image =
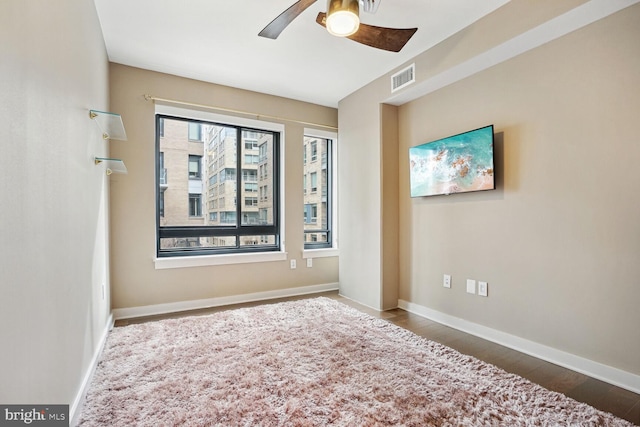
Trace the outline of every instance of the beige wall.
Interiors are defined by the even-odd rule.
[[[408,156],[400,156],[401,260],[400,298],[640,375],[640,311],[637,306],[640,299],[640,195],[636,170],[640,160],[637,120],[640,110],[640,60],[637,43],[640,38],[640,6],[635,6],[521,56],[400,107],[400,151],[405,154],[410,146],[492,123],[496,125],[499,186],[495,192],[417,199],[408,198]],[[466,278],[489,281],[489,299],[465,294]],[[453,275],[453,289],[441,287],[444,273]]]
[[[399,186],[398,116],[398,107],[390,105],[381,104],[381,155],[383,160],[381,164],[381,189],[382,193],[381,200],[381,231],[382,265],[382,300],[380,305],[383,310],[397,307],[399,283],[399,223],[398,212],[399,194],[398,190]]]
[[[381,282],[382,278],[381,255],[381,187],[380,180],[381,168],[380,121],[379,92],[374,89],[355,93],[339,103],[339,141],[338,149],[339,167],[338,172],[339,194],[340,258],[340,293],[361,303],[377,309],[381,308],[382,302]]]
[[[205,105],[211,105],[337,127],[337,113],[334,109],[133,68],[111,63],[110,72],[111,108],[122,114],[129,139],[128,143],[113,148],[113,154],[124,159],[130,174],[112,177],[111,195],[112,259],[113,308],[124,308],[230,296],[338,282],[338,257],[315,258],[312,268],[307,268],[302,261],[303,231],[303,125],[285,121],[284,155],[285,193],[285,241],[289,259],[298,259],[298,269],[290,270],[288,261],[157,270],[153,261],[155,254],[154,103],[144,99],[144,94]]]
[[[366,304],[387,308],[387,302],[375,298],[393,293],[386,278],[373,271],[363,271],[363,265],[379,262],[382,272],[398,267],[400,300],[631,373],[640,375],[640,343],[638,302],[640,298],[640,228],[637,219],[640,213],[640,195],[634,170],[640,159],[635,122],[640,110],[636,89],[640,86],[640,59],[636,45],[639,38],[640,6],[635,5],[519,56],[398,107],[398,158],[377,156],[395,136],[385,134],[385,129],[394,127],[393,113],[383,108],[382,123],[379,105],[390,98],[388,74],[339,102],[341,161],[349,163],[349,169],[340,168],[341,194],[366,194],[361,200],[341,201],[341,239],[340,292]],[[408,147],[493,123],[497,129],[497,191],[418,199],[409,199]],[[516,0],[415,59],[419,82],[445,71],[584,2],[530,2]],[[381,246],[395,225],[382,222],[377,212],[387,212],[383,175],[396,166],[388,163],[397,161],[399,176],[399,257],[389,256]],[[489,281],[489,298],[483,298],[465,293],[466,278]],[[453,289],[441,287],[444,273],[453,275]],[[371,153],[360,157],[358,153],[366,145]],[[372,215],[358,222],[364,210]]]
[[[386,255],[382,252],[393,253],[393,249],[382,249],[383,233],[393,246],[394,225],[382,221],[383,209],[386,216],[397,216],[398,204],[393,192],[385,191],[390,197],[385,200],[383,186],[389,189],[391,185],[382,183],[382,174],[386,170],[388,176],[393,176],[392,171],[398,168],[397,157],[388,155],[389,146],[396,143],[397,137],[390,129],[398,124],[381,123],[382,115],[393,117],[393,111],[380,105],[388,101],[393,101],[389,80],[390,73],[374,81],[339,102],[339,143],[338,152],[341,165],[339,169],[340,203],[339,223],[341,227],[340,278],[340,293],[374,308],[385,309],[395,306],[393,299],[397,292],[398,257]],[[534,3],[528,0],[513,0],[473,25],[463,30],[410,61],[416,63],[416,84],[465,62],[480,53],[486,51],[571,9],[587,0],[543,0]],[[372,262],[376,262],[379,268],[371,268]]]
[[[54,3],[31,0],[3,0],[0,4],[0,139],[2,146],[0,161],[0,235],[3,241],[0,252],[0,402],[22,404],[73,404],[93,356],[106,329],[109,311],[108,230],[108,200],[109,182],[103,166],[94,166],[93,156],[107,156],[109,143],[102,140],[98,127],[89,117],[89,109],[108,110],[108,64],[101,32],[93,1],[75,0]]]

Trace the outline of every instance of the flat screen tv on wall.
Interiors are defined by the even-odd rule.
[[[410,166],[410,181],[411,197],[417,197],[490,190],[495,189],[494,168],[494,140],[493,125],[480,128],[409,148]]]

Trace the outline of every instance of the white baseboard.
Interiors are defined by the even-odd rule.
[[[337,283],[328,283],[330,284],[315,285],[277,290],[230,296],[177,302],[126,308],[118,308],[112,310],[112,314],[115,320],[172,313],[191,310],[208,308],[227,305],[266,300],[338,290],[340,285]]]
[[[70,421],[69,426],[75,426],[79,423],[79,418],[81,414],[83,405],[99,360],[103,350],[109,331],[113,328],[114,322],[113,314],[110,314],[106,325],[88,368],[83,379],[81,386],[70,408],[69,419]]]
[[[398,307],[410,312],[481,338],[575,371],[636,393],[640,393],[640,376],[569,353],[528,340],[491,328],[443,313],[420,305],[403,300],[398,300]]]

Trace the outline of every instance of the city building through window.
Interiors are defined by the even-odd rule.
[[[304,202],[304,249],[313,249],[328,248],[332,247],[332,203],[333,193],[332,189],[333,147],[333,139],[310,136],[305,136],[303,144],[303,196]]]
[[[156,168],[157,196],[157,257],[275,251],[280,250],[279,178],[280,132],[250,128],[236,125],[203,121],[157,114]]]

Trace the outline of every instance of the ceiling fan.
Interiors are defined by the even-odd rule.
[[[381,0],[328,0],[327,13],[321,12],[316,16],[316,22],[324,27],[333,35],[345,37],[362,44],[387,51],[399,52],[409,40],[417,30],[417,28],[399,29],[374,26],[360,23],[358,11],[362,10],[368,13],[375,13]],[[318,0],[299,0],[283,12],[267,25],[258,35],[267,38],[276,39],[285,28],[301,13]]]

